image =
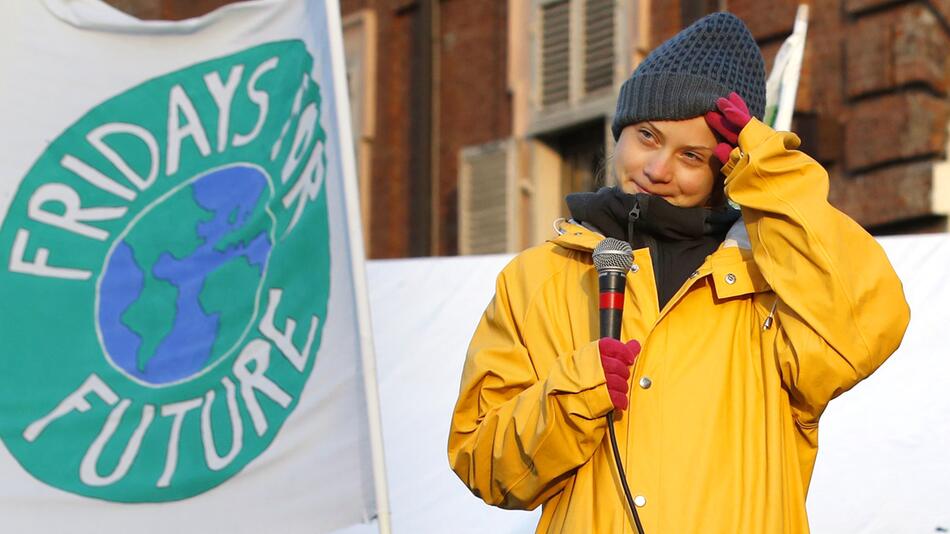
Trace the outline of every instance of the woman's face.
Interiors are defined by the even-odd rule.
[[[671,204],[682,207],[693,207],[707,204],[712,193],[719,163],[712,154],[718,142],[702,116],[678,121],[646,121],[630,125],[624,128],[618,141],[614,158],[616,175],[622,188],[626,193],[633,194],[642,192],[661,197]]]

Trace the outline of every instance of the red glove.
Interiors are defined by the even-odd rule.
[[[730,152],[738,145],[738,135],[751,119],[751,115],[743,99],[737,93],[731,92],[728,98],[718,98],[717,103],[717,110],[706,113],[705,119],[710,128],[727,141],[719,144],[714,150],[714,155],[723,165],[728,161]]]
[[[641,349],[638,341],[632,340],[625,344],[613,338],[605,337],[599,340],[599,349],[602,366],[605,374],[608,391],[615,408],[621,410],[626,410],[628,403],[628,382],[630,374],[630,369]]]

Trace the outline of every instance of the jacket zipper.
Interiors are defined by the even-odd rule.
[[[628,237],[631,241],[631,245],[636,246],[635,239],[634,240],[635,224],[640,216],[640,212],[639,199],[636,199],[634,205],[628,214]]]
[[[656,239],[648,234],[645,233],[639,236],[650,252],[654,275],[655,287],[657,291],[657,301],[659,304],[659,285],[662,278],[661,265],[663,264],[659,260],[660,251]],[[633,207],[628,214],[628,233],[633,247],[638,235],[635,230],[636,223],[640,218],[644,208],[640,206],[640,199],[637,198]]]

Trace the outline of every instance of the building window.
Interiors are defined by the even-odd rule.
[[[459,197],[459,250],[461,254],[486,254],[508,252],[518,247],[515,220],[519,192],[513,169],[513,143],[508,139],[462,149],[460,154]]]
[[[542,99],[544,108],[569,101],[570,72],[570,2],[565,0],[555,2],[551,2],[541,7],[542,15],[542,38],[541,42],[542,80]]]
[[[604,90],[611,90],[613,86],[614,60],[614,9],[613,0],[587,0],[585,4],[584,17],[584,94],[592,94]]]
[[[538,44],[540,53],[541,105],[542,109],[576,105],[595,95],[610,91],[614,84],[615,60],[615,0],[541,0],[538,6],[541,34]]]

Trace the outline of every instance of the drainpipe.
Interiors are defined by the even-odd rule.
[[[431,74],[432,80],[430,102],[431,106],[430,167],[431,193],[431,255],[439,255],[448,252],[442,249],[441,236],[442,227],[441,204],[440,161],[440,118],[441,74],[440,70],[441,46],[440,0],[427,0],[430,10],[430,32]]]
[[[410,70],[410,100],[409,120],[410,124],[409,191],[410,208],[409,217],[410,238],[408,254],[415,257],[431,255],[434,245],[432,239],[433,234],[434,204],[432,139],[433,81],[432,75],[433,59],[432,35],[433,31],[433,6],[438,0],[420,0],[417,5],[419,10],[411,25],[413,38],[412,47],[414,52]]]

